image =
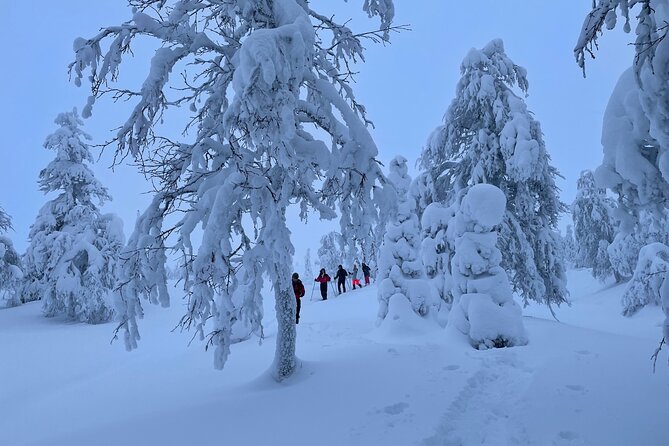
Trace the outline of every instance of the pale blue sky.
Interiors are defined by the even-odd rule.
[[[361,66],[354,88],[377,127],[373,132],[384,164],[396,154],[403,154],[413,165],[429,133],[439,124],[452,97],[459,74],[460,61],[471,47],[481,47],[494,38],[503,38],[508,56],[527,69],[530,85],[528,105],[542,125],[548,150],[555,165],[566,178],[558,182],[563,191],[563,200],[569,203],[574,199],[576,179],[581,170],[596,167],[603,157],[600,142],[601,122],[606,103],[619,75],[632,61],[632,50],[627,44],[634,37],[616,32],[608,33],[601,41],[597,60],[590,61],[586,80],[574,61],[572,51],[584,17],[591,4],[590,0],[555,2],[544,0],[413,1],[396,0],[396,24],[409,24],[413,31],[392,35],[392,44],[384,46],[368,43],[367,63]],[[113,25],[130,18],[130,12],[123,0],[65,0],[58,2],[44,0],[0,1],[0,39],[4,44],[0,80],[3,107],[0,114],[3,169],[0,178],[0,204],[13,217],[15,230],[11,235],[20,251],[26,248],[28,229],[46,198],[37,189],[37,173],[53,158],[53,154],[41,147],[45,137],[56,129],[52,121],[58,113],[76,106],[81,110],[87,95],[85,88],[77,88],[68,81],[67,66],[73,58],[72,42],[77,36],[93,36],[103,25]],[[132,230],[136,213],[149,201],[144,192],[150,189],[133,168],[107,169],[111,161],[110,154],[104,154],[95,169],[100,180],[109,188],[114,200],[105,206],[104,211],[117,213],[124,219],[126,235]],[[124,107],[107,103],[97,108],[85,128],[97,143],[109,137],[109,131],[125,120]],[[352,17],[354,29],[369,29],[378,22],[369,22],[359,11],[363,0],[313,0],[314,7],[332,11],[340,18]],[[305,248],[317,249],[319,236],[331,225],[318,224],[312,219],[307,227],[294,225],[296,260],[301,261]],[[139,49],[133,62],[124,67],[129,79],[140,81],[148,69],[149,52]]]

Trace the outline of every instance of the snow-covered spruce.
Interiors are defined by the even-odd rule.
[[[424,209],[421,221],[421,235],[420,256],[427,280],[440,298],[440,314],[446,314],[451,307],[453,301],[452,292],[452,283],[451,262],[454,251],[453,240],[449,239],[448,228],[455,215],[456,205],[446,206],[437,202],[432,202]],[[443,324],[446,322],[446,317],[439,318],[439,322]]]
[[[16,251],[10,238],[4,234],[7,230],[11,229],[11,218],[0,206],[0,306],[11,307],[20,305],[19,288],[23,276],[21,260],[19,255]]]
[[[426,316],[431,312],[435,313],[438,309],[438,300],[434,298],[424,277],[422,264],[419,257],[420,243],[420,228],[415,209],[415,202],[408,194],[411,182],[411,178],[408,174],[407,160],[401,156],[397,156],[390,162],[388,180],[394,187],[396,191],[396,207],[394,212],[389,216],[383,244],[380,248],[378,278],[379,285],[378,290],[379,308],[377,324],[382,324],[389,312],[389,306],[400,300],[408,300],[413,311],[420,316]]]
[[[124,241],[122,222],[113,214],[101,214],[96,201],[101,205],[111,198],[95,176],[88,164],[94,162],[90,150],[85,141],[91,138],[79,128],[83,124],[75,111],[59,114],[55,121],[60,128],[46,138],[45,148],[56,151],[56,157],[39,173],[39,187],[45,194],[58,193],[57,197],[49,201],[41,208],[29,234],[30,243],[23,258],[25,276],[20,298],[24,301],[42,300],[44,314],[48,317],[61,315],[73,320],[94,324],[109,321],[112,315],[112,295],[116,284],[118,257]]]
[[[308,248],[305,255],[303,273],[303,280],[310,281],[317,276],[314,275],[313,263],[311,257],[311,250]]]
[[[131,21],[105,29],[92,38],[75,40],[76,61],[70,66],[77,84],[89,78],[93,92],[83,113],[90,116],[96,100],[103,96],[101,85],[134,102],[134,109],[117,133],[117,153],[122,156],[130,154],[141,162],[142,171],[159,185],[155,199],[133,239],[142,247],[149,246],[164,252],[165,240],[146,242],[144,238],[161,238],[173,233],[178,237],[174,244],[182,252],[188,308],[181,325],[191,328],[214,349],[215,365],[223,368],[240,326],[253,329],[262,323],[261,289],[264,275],[270,277],[275,298],[278,327],[275,362],[271,370],[274,379],[283,380],[296,370],[294,300],[290,278],[293,250],[286,222],[286,208],[296,203],[304,220],[311,210],[327,220],[335,218],[339,209],[343,236],[364,246],[370,245],[378,207],[374,191],[385,183],[377,160],[377,149],[366,127],[370,121],[351,88],[348,67],[356,60],[364,60],[361,36],[300,0],[236,0],[221,2],[174,0],[135,0]],[[156,264],[165,254],[135,255],[133,269],[162,273],[139,275],[137,284],[131,275],[124,285],[121,327],[126,329],[127,345],[133,347],[139,338],[136,319],[142,315],[139,297],[151,298],[153,291],[161,289],[165,268]],[[117,83],[119,71],[137,36],[159,42],[146,79],[137,95]],[[375,0],[364,4],[367,14],[381,18],[382,29],[373,34],[385,39],[394,13],[391,0]],[[191,128],[192,138],[182,141],[171,139],[173,123],[164,135],[160,122],[173,120]],[[164,227],[168,213],[183,211],[183,218],[174,226]],[[171,113],[185,105],[190,106],[193,117],[184,122],[179,112]],[[191,240],[198,233],[202,240]]]
[[[471,187],[462,200],[450,229],[455,237],[455,254],[452,261],[454,302],[449,317],[448,323],[467,336],[472,346],[478,349],[483,349],[525,345],[528,341],[522,321],[521,308],[513,301],[512,292],[506,272],[500,267],[502,256],[496,245],[498,237],[496,229],[502,222],[506,207],[506,198],[499,188],[486,184],[479,184]]]
[[[620,282],[623,278],[612,268],[607,251],[607,248],[614,239],[615,227],[615,221],[612,216],[615,206],[613,200],[607,197],[605,189],[596,186],[593,172],[586,170],[581,173],[577,183],[577,194],[572,206],[572,219],[574,223],[574,234],[576,250],[575,267],[581,267],[592,268],[592,273],[594,277],[602,281],[611,276],[615,276],[616,282]]]
[[[564,237],[563,238],[563,249],[565,260],[573,266],[576,261],[576,256],[577,248],[575,243],[573,227],[572,225],[567,225]],[[608,261],[608,255],[607,258]]]
[[[0,208],[0,233],[4,233],[11,229],[12,228],[11,219],[11,218],[1,206]]]
[[[328,274],[333,275],[339,264],[342,264],[343,260],[343,254],[341,250],[341,234],[335,231],[331,231],[321,237],[319,248],[317,252],[320,264],[317,269],[325,268]],[[313,280],[315,276],[310,278]]]
[[[496,38],[480,50],[471,49],[461,64],[461,78],[457,85],[456,94],[444,117],[444,124],[433,131],[420,157],[420,167],[431,175],[436,199],[449,204],[456,202],[461,191],[469,186],[480,183],[488,183],[501,188],[507,198],[507,207],[500,230],[500,245],[503,255],[502,266],[509,273],[513,289],[519,292],[526,304],[530,300],[545,303],[550,307],[566,302],[567,295],[565,269],[561,243],[557,228],[559,216],[567,207],[560,201],[555,179],[559,174],[550,164],[550,158],[545,147],[540,126],[522,99],[513,90],[516,86],[522,94],[527,92],[528,86],[525,69],[515,64],[505,53],[502,41]]]

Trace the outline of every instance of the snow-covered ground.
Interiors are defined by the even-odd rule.
[[[559,323],[551,319],[547,310],[538,306],[523,310],[530,341],[529,346],[476,352],[455,334],[438,329],[424,334],[398,333],[373,327],[378,307],[374,286],[323,301],[309,301],[310,287],[304,301],[296,348],[302,364],[297,376],[279,385],[265,374],[273,358],[276,325],[271,314],[272,301],[267,302],[266,340],[260,345],[254,340],[234,346],[225,371],[213,370],[212,357],[197,340],[189,346],[190,334],[171,332],[183,311],[178,299],[171,309],[147,308],[147,315],[140,327],[143,338],[139,349],[127,354],[121,341],[110,344],[114,324],[92,326],[42,318],[39,303],[0,311],[0,445],[178,445],[207,444],[319,446],[334,445],[665,445],[669,434],[669,369],[666,350],[654,374],[649,359],[659,340],[662,315],[658,308],[646,308],[630,319],[620,316],[621,286],[600,286],[584,271],[569,272],[572,306],[558,309]]]

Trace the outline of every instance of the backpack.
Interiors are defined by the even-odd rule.
[[[298,279],[293,285],[294,292],[296,296],[296,297],[300,298],[304,296],[306,294],[304,286],[301,280]]]

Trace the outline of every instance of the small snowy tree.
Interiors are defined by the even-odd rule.
[[[5,211],[1,206],[0,208],[0,233],[4,233],[8,231],[8,230],[12,228],[11,222],[11,218]]]
[[[409,189],[411,182],[411,178],[408,174],[407,161],[403,156],[397,156],[390,162],[388,179],[395,188],[397,206],[395,212],[390,216],[383,243],[380,250],[378,278],[379,283],[378,292],[378,297],[380,304],[378,315],[378,324],[381,324],[389,312],[389,308],[395,300],[408,300],[414,312],[421,316],[426,316],[430,311],[430,307],[435,307],[437,303],[432,299],[426,281],[424,280],[422,264],[419,257],[420,243],[420,229],[415,210],[415,202],[409,195]]]
[[[311,257],[311,250],[308,248],[306,252],[304,263],[304,277],[306,281],[312,280],[315,276],[313,270],[313,265]]]
[[[361,38],[387,40],[394,11],[391,0],[365,2],[364,8],[370,16],[380,16],[382,29],[360,35],[311,8],[311,2],[300,0],[235,0],[216,2],[201,0],[135,0],[132,19],[118,26],[106,28],[93,38],[75,40],[76,60],[71,66],[77,85],[85,78],[91,80],[92,94],[84,115],[89,115],[96,100],[109,92],[134,101],[134,109],[116,135],[118,156],[132,155],[140,162],[143,173],[158,183],[160,190],[138,229],[143,232],[132,239],[141,246],[153,246],[162,251],[166,245],[164,240],[149,242],[143,239],[178,232],[177,248],[183,252],[188,310],[181,323],[213,346],[216,367],[224,367],[237,324],[258,326],[262,319],[261,287],[264,275],[269,276],[274,294],[278,330],[272,376],[279,381],[292,375],[298,364],[295,354],[295,302],[290,279],[294,251],[286,221],[287,207],[297,203],[303,220],[313,210],[323,219],[335,219],[339,210],[343,236],[366,245],[379,207],[372,192],[386,182],[375,158],[378,151],[366,127],[370,122],[363,107],[356,99],[350,83],[351,64],[364,58]],[[121,321],[129,349],[137,345],[136,319],[142,315],[140,298],[153,296],[144,290],[161,290],[164,277],[163,255],[134,255],[128,267],[146,272],[124,284]],[[139,93],[115,84],[125,57],[137,37],[159,43]],[[176,141],[160,123],[171,118],[195,129],[190,140]],[[180,210],[184,216],[175,226],[163,228],[166,216]],[[193,116],[185,121],[178,111],[188,104]],[[193,242],[195,227],[202,227],[202,240]],[[184,75],[172,78],[176,70]]]
[[[566,302],[567,293],[564,260],[557,225],[560,214],[567,209],[560,200],[555,178],[560,174],[550,164],[550,157],[545,147],[539,122],[535,120],[522,98],[513,91],[516,86],[522,93],[527,93],[528,85],[525,69],[515,64],[505,53],[502,40],[497,39],[492,41],[481,50],[471,49],[463,61],[455,98],[450,105],[444,118],[444,124],[433,131],[420,157],[420,167],[431,175],[436,198],[449,204],[456,202],[461,191],[474,184],[487,183],[499,187],[507,198],[507,208],[500,230],[500,245],[503,255],[502,267],[509,272],[514,291],[519,291],[525,303],[532,300],[545,303],[550,307]]]
[[[18,292],[18,288],[23,275],[21,261],[20,257],[16,251],[10,238],[3,235],[7,230],[11,229],[11,218],[0,206],[0,301],[4,301],[4,306],[12,307],[21,304]]]
[[[341,234],[334,231],[332,231],[321,237],[320,246],[317,252],[320,264],[317,269],[325,268],[327,273],[332,276],[337,269],[338,265],[343,264],[343,254],[341,250]]]
[[[56,151],[56,156],[39,175],[40,189],[46,194],[55,192],[59,195],[45,204],[41,209],[29,233],[30,243],[24,256],[25,278],[22,290],[22,301],[42,300],[44,313],[48,317],[62,315],[74,320],[89,323],[99,323],[108,321],[112,314],[111,295],[116,285],[116,272],[118,256],[123,244],[122,222],[112,214],[101,214],[95,202],[103,203],[110,198],[106,190],[95,177],[89,165],[93,160],[90,150],[85,141],[91,138],[79,128],[82,124],[75,111],[59,114],[55,121],[61,128],[46,138],[45,148]]]
[[[612,215],[615,205],[612,199],[607,197],[605,190],[596,186],[594,174],[588,170],[584,170],[581,174],[577,184],[577,196],[572,205],[572,218],[574,222],[574,232],[576,247],[576,267],[592,268],[592,273],[594,277],[602,281],[613,275],[618,283],[623,278],[614,270],[608,257],[607,248],[614,238],[615,230],[615,222]]]
[[[563,238],[564,251],[565,259],[572,265],[574,265],[576,261],[576,253],[577,249],[574,237],[573,225],[567,225],[565,235]]]
[[[506,206],[506,198],[499,188],[486,184],[479,184],[471,187],[463,199],[450,229],[455,240],[455,253],[452,262],[454,284],[453,293],[455,298],[448,323],[467,336],[473,347],[480,349],[497,348],[524,345],[528,342],[522,320],[521,310],[514,300],[506,272],[499,266],[503,256],[496,245],[498,237],[496,229],[502,222]]]
[[[421,221],[422,235],[422,240],[420,248],[420,255],[426,277],[442,301],[441,310],[449,310],[453,302],[452,291],[452,283],[451,262],[454,251],[453,241],[448,238],[448,228],[455,215],[455,206],[446,206],[437,202],[428,204],[423,213]]]

